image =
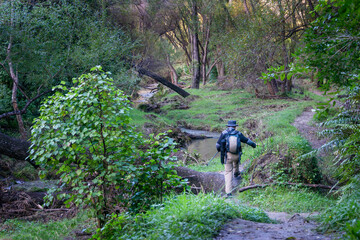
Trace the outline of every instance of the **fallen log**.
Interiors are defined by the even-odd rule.
[[[220,173],[212,172],[200,172],[184,167],[175,167],[175,171],[176,170],[178,175],[184,179],[187,179],[192,192],[197,193],[203,192],[207,193],[212,192],[219,192],[224,193],[224,185],[225,187],[224,175]]]
[[[39,209],[29,208],[31,209],[27,209],[33,211],[49,212],[65,211],[69,211],[70,209],[59,208],[55,209]]]
[[[162,77],[148,70],[138,66],[135,67],[139,74],[144,75],[145,75],[152,78],[157,81],[173,90],[183,97],[185,98],[186,97],[190,95],[190,94],[181,88],[173,84]]]

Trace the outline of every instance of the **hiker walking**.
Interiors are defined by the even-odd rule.
[[[245,143],[255,148],[256,144],[252,141],[246,137],[240,132],[236,130],[237,125],[235,120],[230,120],[227,125],[227,129],[222,132],[216,144],[216,148],[218,152],[221,152],[221,163],[224,164],[225,162],[225,190],[227,197],[231,196],[233,172],[234,172],[234,177],[240,177],[239,165],[241,158],[242,153],[241,142]]]

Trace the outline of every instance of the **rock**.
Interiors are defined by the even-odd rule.
[[[11,186],[11,190],[14,191],[33,192],[47,192],[50,188],[54,188],[57,187],[56,180],[37,180],[39,181],[21,182],[20,182]]]

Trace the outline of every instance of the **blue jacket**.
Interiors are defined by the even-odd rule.
[[[254,149],[256,146],[256,144],[254,142],[247,138],[240,132],[236,130],[232,127],[228,127],[227,129],[222,132],[216,144],[216,148],[218,152],[221,150],[221,141],[225,139],[227,134],[230,132],[234,131],[238,132],[240,137],[240,141],[249,145],[253,147]],[[240,148],[240,153],[241,151],[241,146],[239,146]]]

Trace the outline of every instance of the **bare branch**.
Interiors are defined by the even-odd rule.
[[[48,93],[52,92],[52,90],[49,90],[44,92],[40,94],[39,94],[35,97],[31,99],[29,99],[23,109],[19,111],[14,111],[6,113],[0,115],[0,119],[16,115],[23,114],[25,113],[30,104],[39,98]]]

